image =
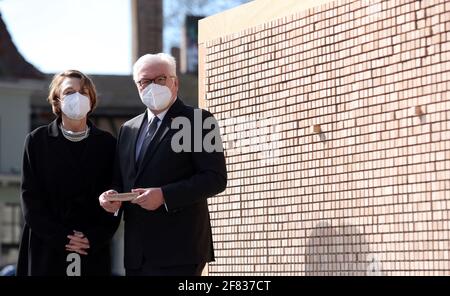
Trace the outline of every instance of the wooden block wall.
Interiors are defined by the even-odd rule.
[[[217,261],[207,267],[210,275],[450,275],[449,245],[450,219],[450,1],[415,0],[363,1],[337,0],[205,42],[200,51],[202,104],[218,118],[225,147],[229,180],[227,191],[209,200]]]

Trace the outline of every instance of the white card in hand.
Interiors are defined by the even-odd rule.
[[[111,201],[130,201],[136,198],[136,197],[140,195],[137,193],[133,193],[129,192],[131,193],[122,193],[107,195],[105,197],[106,200]]]

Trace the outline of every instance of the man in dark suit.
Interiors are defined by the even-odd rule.
[[[185,105],[177,96],[178,88],[175,58],[166,54],[148,54],[141,57],[133,66],[133,75],[142,101],[148,107],[145,112],[125,123],[120,129],[116,156],[114,186],[99,197],[100,203],[105,210],[111,213],[123,213],[125,224],[125,266],[127,275],[200,275],[206,263],[214,260],[212,236],[207,199],[225,190],[227,181],[226,166],[220,136],[213,138],[212,144],[205,140],[211,138],[211,133],[218,134],[218,127],[211,113]],[[130,202],[108,201],[108,197],[112,196],[118,192],[134,192],[140,195]],[[216,149],[206,149],[205,144],[213,145]],[[202,124],[205,122],[215,122],[215,124]]]

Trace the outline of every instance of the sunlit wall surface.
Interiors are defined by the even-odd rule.
[[[290,275],[450,275],[449,253],[450,165],[450,1],[397,1],[360,1],[340,0],[296,10],[285,4],[299,1],[284,1],[283,7],[277,7],[278,1],[259,0],[233,11],[205,19],[200,25],[200,104],[218,117],[224,142],[229,178],[227,191],[209,200],[217,262],[208,265],[208,275],[240,274]],[[263,14],[259,25],[248,25],[248,18],[240,17],[246,10],[249,16]],[[233,34],[226,31],[227,24],[239,27]],[[212,35],[204,32],[216,30]]]

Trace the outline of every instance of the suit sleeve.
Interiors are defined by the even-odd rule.
[[[117,141],[115,152],[114,163],[113,170],[112,189],[118,192],[123,192],[123,183],[120,164],[120,159],[119,150],[122,133],[123,127],[121,127],[119,131],[119,135]]]
[[[217,121],[215,121],[215,127],[203,129],[202,136],[202,141],[214,128],[218,135],[215,139],[219,143],[214,143],[220,148],[209,153],[204,149],[200,152],[190,152],[194,169],[194,173],[191,177],[161,187],[167,208],[170,211],[192,205],[196,203],[201,202],[225,190],[227,182],[227,174],[224,153]],[[214,118],[209,112],[203,110],[203,118],[211,117]]]
[[[99,250],[106,246],[110,242],[120,223],[121,218],[118,215],[117,217],[103,210],[104,211],[99,213],[99,222],[100,224],[93,228],[87,230],[84,234],[88,238],[89,242],[90,248],[87,252],[92,252],[94,253]]]
[[[32,136],[28,135],[25,141],[25,145],[23,157],[22,177],[21,188],[21,201],[25,222],[30,228],[32,232],[47,243],[47,244],[62,250],[69,241],[70,240],[66,236],[72,232],[55,219],[54,215],[50,212],[45,193],[38,181],[38,173],[36,169],[34,153],[32,141]]]

